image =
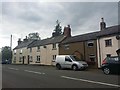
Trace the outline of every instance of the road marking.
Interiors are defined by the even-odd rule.
[[[28,70],[24,70],[24,71],[33,73],[38,74],[44,74],[46,73],[37,72]]]
[[[14,70],[18,70],[20,69],[8,67],[8,69]]]
[[[65,76],[60,76],[63,78],[74,80],[77,80],[87,82],[92,83],[105,85],[117,87],[120,87],[120,85],[112,84],[100,82],[94,81],[83,79],[74,78]]]

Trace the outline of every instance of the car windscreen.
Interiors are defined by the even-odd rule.
[[[80,61],[80,59],[78,57],[74,56],[70,55],[72,56],[70,56],[73,61]]]

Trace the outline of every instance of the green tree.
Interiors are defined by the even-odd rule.
[[[10,47],[8,46],[6,46],[2,48],[2,62],[7,62],[11,63],[12,57],[12,52]]]
[[[60,23],[57,19],[56,24],[58,25],[56,25],[54,30],[52,34],[53,37],[58,36],[62,34],[62,26],[61,28]]]
[[[40,40],[40,38],[39,33],[35,32],[37,33],[31,33],[28,35],[28,39]]]

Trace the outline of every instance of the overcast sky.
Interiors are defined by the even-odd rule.
[[[70,23],[72,31],[72,36],[78,35],[91,32],[98,31],[99,31],[99,24],[101,20],[101,17],[104,17],[107,27],[118,25],[118,3],[116,2],[92,2],[91,3],[87,2],[0,2],[0,9],[1,7],[0,13],[0,17],[2,20],[1,24],[0,25],[0,48],[4,46],[10,46],[10,36],[12,33],[13,37],[13,44],[12,48],[14,48],[17,44],[18,37],[23,39],[24,37],[30,33],[34,32],[38,32],[40,35],[41,39],[43,39],[51,36],[56,24],[56,20],[59,20],[61,23],[62,28]]]

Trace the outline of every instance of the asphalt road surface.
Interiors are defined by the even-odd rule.
[[[50,66],[41,66],[23,65],[2,65],[2,88],[120,88],[120,85],[118,84],[119,76],[117,75],[105,75],[101,70],[95,69],[89,69],[84,71],[80,71],[64,70],[58,70],[54,67]]]

